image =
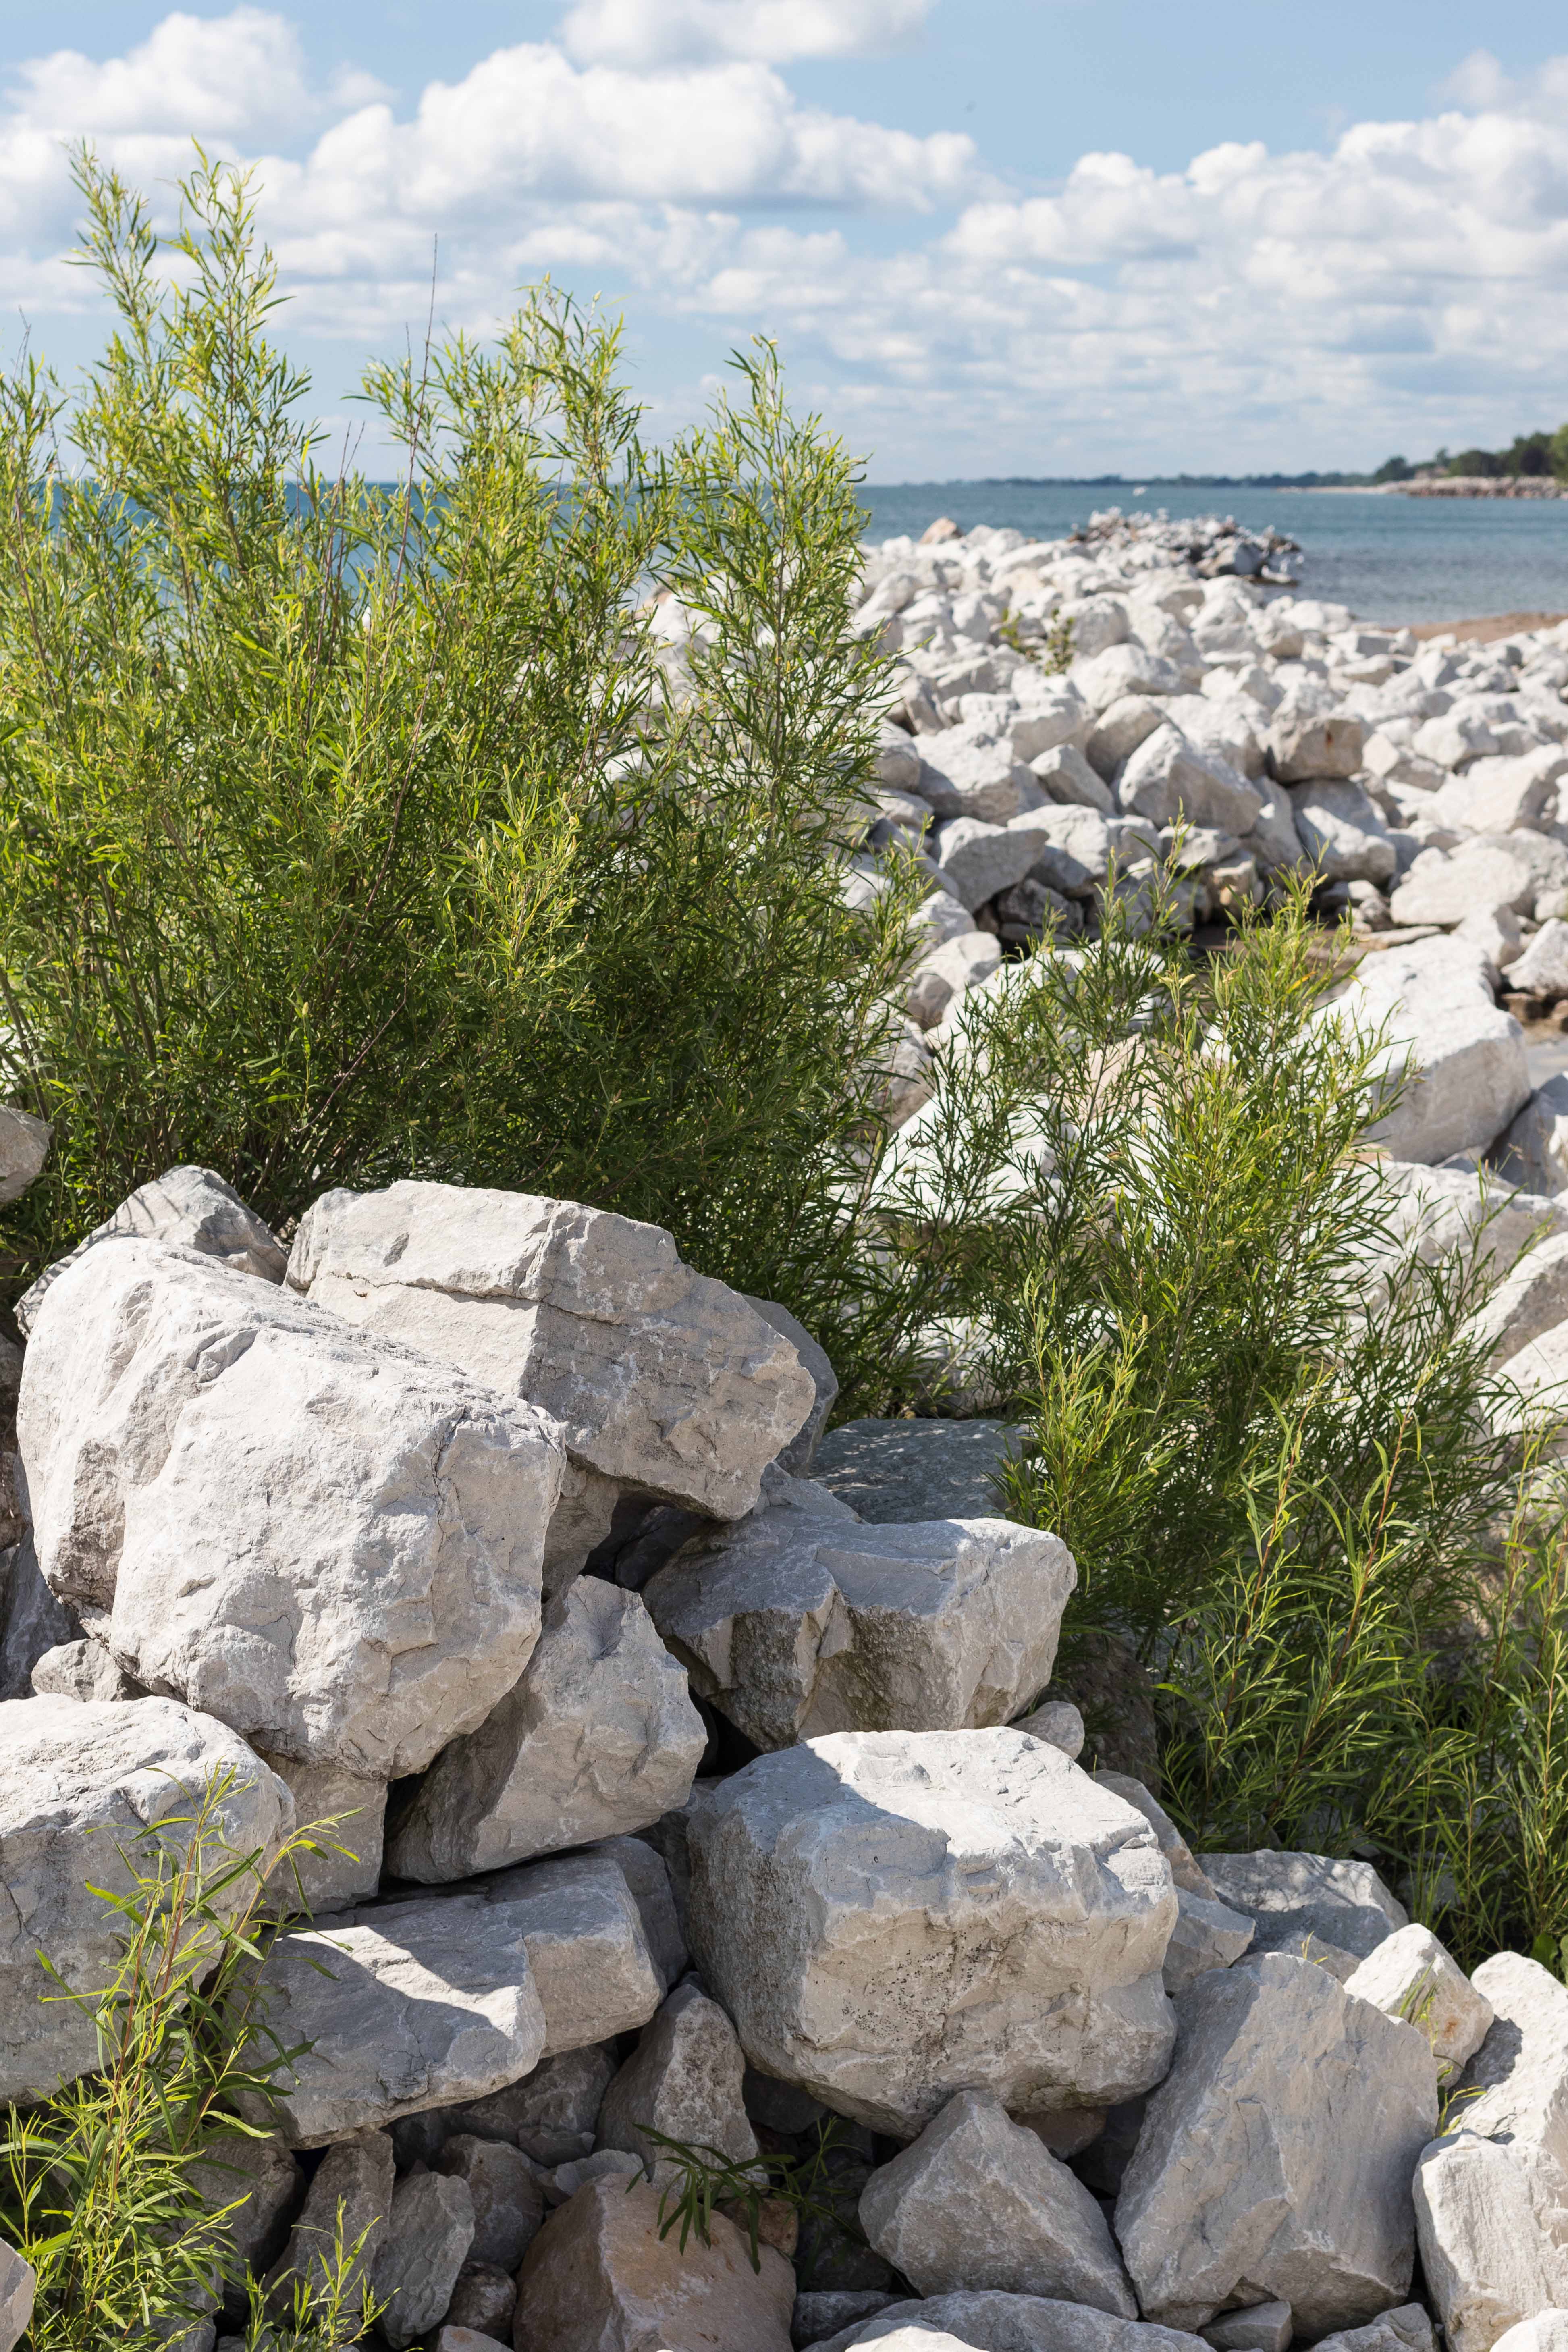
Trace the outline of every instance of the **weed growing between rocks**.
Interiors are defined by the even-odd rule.
[[[331,1844],[331,1823],[292,1834],[277,1857],[232,1852],[223,1834],[222,1812],[235,1777],[219,1773],[188,1797],[190,1811],[165,1816],[139,1845],[116,1845],[130,1879],[129,1893],[93,1890],[123,1921],[121,1955],[110,1982],[90,1991],[72,1988],[50,1967],[58,1994],[91,2021],[99,2063],[34,2108],[8,2107],[0,2122],[0,2231],[37,2273],[30,2352],[97,2352],[109,2340],[135,2349],[166,2342],[209,2312],[240,2269],[225,2223],[247,2191],[242,2172],[223,2163],[223,2141],[262,2137],[237,2116],[238,2100],[267,2097],[275,2071],[298,2053],[279,2047],[256,1994],[268,1871]],[[335,2322],[363,2299],[353,2254],[340,2247],[320,2286],[306,2282],[286,2310],[268,2315],[254,2294],[249,2343],[259,2352],[321,2352],[343,2340]]]
[[[242,181],[205,162],[184,183],[174,285],[141,198],[85,156],[86,259],[111,301],[117,331],[77,402],[35,361],[0,383],[0,469],[7,555],[1,574],[0,1092],[54,1123],[48,1171],[4,1221],[16,1289],[141,1183],[178,1160],[215,1165],[276,1225],[331,1184],[373,1185],[410,1174],[574,1196],[668,1224],[704,1270],[748,1288],[826,1305],[837,1238],[826,1192],[878,1115],[889,980],[906,956],[899,891],[856,913],[841,898],[839,842],[869,769],[881,658],[847,628],[859,559],[854,463],[815,419],[791,420],[771,352],[743,362],[737,397],[667,451],[645,448],[611,329],[542,289],[486,352],[460,341],[367,373],[363,397],[407,454],[395,486],[327,466],[302,377],[269,341],[279,297]],[[659,584],[696,631],[661,636]]]

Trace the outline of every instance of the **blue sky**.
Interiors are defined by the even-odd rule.
[[[73,226],[61,142],[88,135],[132,177],[164,193],[194,134],[256,168],[261,215],[293,298],[286,340],[314,371],[319,407],[335,417],[364,357],[423,329],[436,239],[437,321],[481,331],[505,311],[516,285],[542,272],[626,311],[635,377],[661,427],[700,409],[733,342],[763,331],[781,341],[799,395],[826,409],[885,480],[984,474],[1359,466],[1563,420],[1568,402],[1568,27],[1542,6],[1285,5],[1273,0],[1181,9],[1133,0],[462,0],[448,5],[161,6],[64,0],[0,15],[0,297],[8,353],[21,334],[68,368],[93,350],[100,324],[83,278],[60,265]]]

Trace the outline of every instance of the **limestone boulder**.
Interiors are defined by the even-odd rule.
[[[941,824],[932,841],[933,853],[939,872],[964,907],[973,912],[988,898],[1025,879],[1048,845],[1050,833],[1042,821],[1050,811],[1025,812],[1002,824],[964,815]]]
[[[1556,2306],[1537,2314],[1531,2319],[1518,2323],[1497,2340],[1499,2352],[1568,2352],[1568,2308]]]
[[[134,1885],[127,1860],[161,1851],[176,1859],[189,1850],[193,1811],[211,1790],[207,1829],[214,1855],[255,1856],[263,1874],[295,1822],[288,1789],[226,1726],[164,1698],[108,1704],[37,1696],[0,1706],[0,2099],[36,2102],[95,2064],[97,2045],[90,2018],[65,2000],[39,1960],[44,1954],[71,1990],[94,1994],[112,1981],[121,1948],[121,1915],[89,1887],[123,1896]],[[232,1915],[255,1895],[257,1880],[247,1871],[214,1898],[220,1911]]]
[[[763,1757],[719,1785],[690,1815],[690,1942],[706,1983],[734,2021],[748,2059],[763,2073],[806,2089],[838,2112],[902,2138],[915,2136],[959,2088],[984,2089],[1018,2112],[1112,2104],[1149,2087],[1165,2072],[1175,2028],[1159,1974],[1176,1911],[1170,1870],[1146,1822],[1049,1746],[1011,1729],[838,1734]]]
[[[1367,1132],[1396,1160],[1434,1165],[1457,1152],[1486,1148],[1500,1135],[1527,1101],[1531,1091],[1522,1030],[1493,1000],[1484,953],[1468,943],[1437,937],[1367,957],[1341,999],[1317,1017],[1349,1022],[1367,1036],[1386,1030],[1382,1064],[1390,1082],[1405,1079],[1402,1097]]]
[[[1568,1990],[1550,1971],[1522,1955],[1505,1951],[1488,1959],[1473,1973],[1473,1990],[1493,2009],[1494,2020],[1458,2084],[1456,2110],[1466,2131],[1506,2143],[1524,2175],[1536,2220],[1562,2283],[1552,2300],[1568,2305]]]
[[[1115,2230],[1144,2315],[1177,2326],[1200,2326],[1241,2290],[1289,2302],[1297,2333],[1310,2338],[1363,2324],[1408,2295],[1415,2249],[1411,2177],[1437,2117],[1437,2065],[1424,2035],[1346,1993],[1326,1969],[1271,1952],[1202,1976],[1175,2001],[1180,2026],[1173,2068],[1152,2096],[1115,2206]]]
[[[1381,887],[1393,880],[1396,863],[1395,847],[1383,817],[1363,787],[1351,782],[1318,779],[1289,791],[1290,812],[1297,837],[1307,858],[1328,882],[1370,881]]]
[[[365,1923],[280,1935],[268,1952],[258,1979],[266,2028],[282,2048],[298,2054],[272,2078],[278,2124],[292,2147],[319,2146],[419,2110],[483,2096],[528,2074],[544,2053],[545,2015],[531,1966],[521,1921],[509,1906],[489,1906],[478,1898],[387,1905],[366,1916]],[[247,2094],[241,2108],[258,2126],[269,2120],[267,2104]]]
[[[1215,2352],[1288,2352],[1293,2335],[1292,2315],[1289,2305],[1277,2299],[1218,2315],[1200,2331],[1204,2341]],[[1349,2336],[1325,2340],[1348,2342]]]
[[[776,1466],[790,1475],[809,1475],[814,1454],[838,1392],[838,1381],[826,1350],[783,1304],[744,1294],[744,1302],[793,1348],[814,1383],[815,1398],[811,1412],[800,1429],[775,1458]],[[985,934],[964,933],[960,936],[987,938]],[[956,919],[956,902],[949,901]]]
[[[1013,2122],[994,2097],[966,2091],[956,2094],[912,2144],[871,2175],[859,2200],[859,2219],[869,2243],[925,2296],[963,2290],[993,2289],[1089,2305],[1130,2319],[1138,2316],[1137,2304],[1100,2206],[1064,2163],[1049,2152],[1034,2132]]]
[[[722,2009],[691,1979],[677,1988],[641,2034],[637,2047],[611,2082],[598,2116],[597,2145],[638,2157],[661,2189],[678,2179],[676,2168],[647,2133],[650,2128],[667,2139],[719,2149],[734,2163],[748,2163],[758,2155],[758,2144],[742,2100],[745,2059],[733,2027]]]
[[[0,1104],[0,1207],[7,1206],[24,1194],[41,1171],[46,1161],[52,1131],[49,1123],[13,1106]]]
[[[1568,1319],[1568,1233],[1550,1234],[1516,1263],[1470,1320],[1469,1330],[1487,1342],[1494,1362],[1503,1362]]]
[[[75,1612],[54,1595],[39,1570],[30,1528],[24,1528],[19,1540],[0,1552],[0,1700],[22,1699],[34,1695],[33,1672],[50,1654],[71,1646],[82,1638],[83,1630]],[[88,1696],[79,1676],[73,1678],[74,1686],[39,1694],[48,1696]]]
[[[31,2266],[16,2250],[0,2241],[0,2352],[13,2352],[28,2327],[32,2316],[37,2279]]]
[[[1184,1886],[1177,1886],[1178,1917],[1163,1960],[1163,1978],[1167,1992],[1175,1995],[1209,1969],[1230,1967],[1246,1953],[1254,1941],[1255,1921],[1218,1901],[1195,1895]]]
[[[373,2293],[381,2310],[377,2325],[395,2352],[403,2352],[443,2319],[474,2234],[473,2207],[466,2181],[442,2174],[426,2173],[405,2179],[394,2190],[385,2231],[372,2267]]]
[[[399,1813],[389,1848],[389,1866],[399,1878],[426,1882],[450,1880],[645,1827],[687,1799],[707,1740],[707,1729],[689,1696],[685,1671],[666,1648],[642,1599],[593,1576],[577,1580],[546,1604],[540,1639],[521,1679],[479,1728],[447,1746]]]
[[[1447,851],[1432,848],[1418,855],[1390,899],[1391,913],[1396,925],[1410,926],[1426,923],[1456,925],[1478,907],[1506,907],[1517,914],[1529,912],[1537,892],[1536,877],[1528,858],[1512,848],[1507,836],[1498,842],[1479,838]]]
[[[1262,806],[1262,795],[1226,759],[1208,747],[1194,743],[1175,726],[1168,724],[1149,736],[1131,755],[1118,779],[1117,796],[1122,811],[1145,816],[1157,825],[1184,824],[1217,827],[1240,837],[1251,831]]]
[[[514,2272],[544,2219],[544,2195],[534,2165],[521,2149],[504,2141],[459,2133],[445,2142],[437,2158],[434,2170],[465,2185],[472,2230],[464,2260],[509,2273]]]
[[[689,1958],[669,1869],[661,1855],[641,1834],[599,1841],[589,1852],[613,1861],[620,1871],[637,1910],[650,1955],[666,1990],[672,1989],[689,1968]],[[679,1818],[679,1808],[661,1820]]]
[[[1507,1166],[1517,1171],[1518,1180],[1545,1194],[1559,1194],[1568,1188],[1568,1076],[1559,1074],[1547,1078],[1531,1096],[1510,1127],[1502,1143]]]
[[[1316,691],[1290,693],[1275,709],[1268,734],[1268,751],[1274,773],[1281,782],[1294,785],[1318,779],[1347,779],[1355,775],[1361,765],[1365,730],[1363,720],[1336,704],[1332,696],[1313,681]]]
[[[1072,1558],[1057,1537],[994,1517],[867,1527],[823,1490],[806,1483],[735,1527],[695,1538],[647,1586],[645,1598],[660,1634],[690,1671],[693,1685],[763,1749],[838,1731],[942,1730],[1004,1723],[1045,1686],[1054,1664],[1062,1612],[1077,1580]]]
[[[1057,1748],[1071,1760],[1077,1760],[1082,1752],[1087,1736],[1083,1717],[1079,1708],[1068,1701],[1055,1699],[1044,1702],[1026,1715],[1016,1719],[1012,1727]]]
[[[276,1285],[283,1280],[288,1256],[267,1225],[216,1171],[198,1165],[178,1165],[135,1191],[68,1255],[47,1268],[17,1304],[15,1313],[25,1336],[30,1334],[47,1292],[59,1276],[90,1249],[108,1239],[138,1237],[191,1249],[235,1270]]]
[[[1101,716],[1127,697],[1170,696],[1180,691],[1184,683],[1182,673],[1173,662],[1138,644],[1130,642],[1110,646],[1089,658],[1074,662],[1070,679],[1091,712]]]
[[[405,1181],[375,1193],[326,1193],[303,1218],[289,1258],[289,1285],[354,1322],[408,1343],[510,1398],[540,1407],[561,1425],[572,1471],[551,1537],[551,1583],[566,1582],[610,1528],[617,1502],[639,1498],[736,1518],[756,1505],[763,1468],[795,1438],[816,1410],[816,1386],[790,1343],[738,1294],[687,1267],[663,1229],[569,1202],[499,1191]]]
[[[542,1546],[563,1468],[552,1425],[541,1415],[318,1307],[193,1252],[132,1237],[102,1242],[62,1273],[46,1295],[27,1352],[17,1417],[42,1572],[61,1598],[108,1614],[107,1644],[120,1666],[149,1688],[214,1714],[267,1751],[383,1780],[421,1769],[453,1736],[477,1727],[522,1672],[538,1634]]]
[[[590,2047],[641,2027],[654,2014],[663,1996],[663,1983],[648,1945],[640,1910],[617,1864],[605,1854],[583,1854],[552,1859],[494,1874],[486,1883],[487,1900],[504,1908],[522,1936],[544,2012],[545,2036],[541,2056],[550,2058]]]
[[[119,1667],[104,1644],[93,1637],[85,1637],[58,1644],[45,1652],[31,1670],[32,1691],[36,1696],[68,1697],[82,1702],[119,1703],[152,1695]]]
[[[799,2352],[845,2329],[852,2331],[856,2324],[875,2316],[905,2298],[887,2291],[860,2289],[801,2292],[796,2297],[792,2326],[794,2342]],[[929,2352],[929,2339],[921,2352]]]
[[[395,2191],[395,2162],[391,2141],[384,2131],[361,2130],[330,2147],[313,2175],[306,2199],[282,2253],[265,2278],[272,2310],[287,2310],[297,2281],[317,2293],[336,2277],[338,2255],[357,2252],[345,2280],[344,2307],[358,2312],[387,2231]]]
[[[1115,802],[1109,785],[1086,754],[1072,743],[1063,743],[1034,758],[1029,763],[1033,777],[1054,803],[1092,808],[1107,817],[1115,812]],[[1147,713],[1151,722],[1158,723],[1158,713],[1145,698],[1134,698],[1134,706],[1141,714]]]
[[[1415,2197],[1423,2273],[1452,2352],[1489,2352],[1500,2336],[1557,2303],[1562,2263],[1554,2261],[1539,2228],[1525,2172],[1510,2146],[1462,2128],[1434,2140],[1422,2152],[1415,2174]]]
[[[1347,1993],[1370,2001],[1385,2014],[1415,2025],[1427,2038],[1444,2076],[1458,2072],[1479,2048],[1495,2019],[1491,2005],[1470,1982],[1445,1948],[1426,1927],[1412,1922],[1381,1941],[1345,1981]]]
[[[591,2182],[556,2210],[535,2239],[519,2273],[513,2341],[518,2352],[654,2352],[654,2347],[690,2352],[792,2352],[790,2325],[795,2289],[794,2272],[784,2257],[766,2243],[758,2247],[759,2271],[752,2270],[746,2235],[718,2213],[711,2216],[707,2242],[693,2234],[682,2252],[678,2231],[660,2235],[658,2190],[616,2179]]]
[[[526,2076],[479,2100],[424,2111],[396,2122],[392,2130],[400,2169],[424,2164],[438,2168],[444,2149],[458,2140],[484,2140],[514,2147],[545,2170],[591,2152],[595,2117],[616,2063],[614,2051],[589,2045],[544,2060]]]
[[[1251,1853],[1205,1853],[1195,1859],[1220,1901],[1256,1922],[1252,1950],[1313,1958],[1342,1978],[1395,1931],[1407,1926],[1407,1916],[1369,1864],[1321,1855],[1263,1850]]]
[[[952,2342],[984,2352],[1194,2352],[1201,2338],[1164,2326],[1123,2319],[1089,2306],[1055,2299],[991,2291],[946,2294],[924,2300],[895,2302],[868,2322],[849,2326],[812,2348],[814,2352],[849,2352],[849,2347],[877,2343],[892,2352],[935,2352],[935,2347]]]
[[[1337,2332],[1319,2341],[1334,2352],[1436,2352],[1436,2338],[1431,2319],[1422,2304],[1411,2303],[1391,2309],[1362,2327]],[[1212,2339],[1212,2331],[1205,2330],[1205,2336]]]

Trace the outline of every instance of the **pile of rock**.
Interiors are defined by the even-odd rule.
[[[564,1202],[417,1182],[321,1199],[285,1252],[211,1171],[183,1168],[147,1188],[27,1296],[16,1431],[20,1538],[7,1557],[7,1664],[31,1683],[0,1706],[0,2095],[34,2101],[94,2064],[91,2027],[50,1990],[40,1952],[85,1989],[111,1971],[120,1849],[149,1831],[188,1838],[188,1793],[216,1778],[226,1844],[270,1858],[300,1822],[338,1816],[338,1838],[303,1864],[313,1918],[281,1924],[260,1971],[266,2026],[295,2056],[210,2162],[210,2200],[269,2294],[319,2274],[340,2219],[378,2303],[384,2344],[447,2352],[772,2352],[874,2343],[1102,2352],[1281,2352],[1293,2336],[1346,2352],[1432,2352],[1415,2263],[1455,2352],[1478,2352],[1568,2303],[1568,1990],[1529,1960],[1500,1955],[1469,1981],[1364,1864],[1281,1853],[1194,1855],[1141,1780],[1079,1768],[1082,1719],[1047,1686],[1075,1565],[1058,1539],[994,1516],[987,1475],[1015,1439],[995,1425],[847,1424],[816,1450],[834,1390],[827,1361],[784,1311],[694,1275],[662,1231]],[[738,2193],[762,2158],[805,2156],[830,2118],[837,2131],[810,2212],[762,2192],[754,2261],[743,2195],[684,2242],[663,2226],[679,2146],[705,2151]],[[31,2279],[0,2249],[0,2347],[26,2327]],[[216,2299],[184,2352],[234,2352],[238,2307]],[[1458,2087],[1459,2130],[1439,2133],[1440,2095]]]
[[[967,992],[995,987],[1004,959],[1049,933],[1063,946],[1095,929],[1111,890],[1141,909],[1163,875],[1179,916],[1194,925],[1226,922],[1294,870],[1315,869],[1326,910],[1350,908],[1367,950],[1394,957],[1362,991],[1397,1014],[1394,1038],[1426,1062],[1458,1027],[1467,1068],[1490,1071],[1472,1118],[1394,1147],[1419,1160],[1489,1145],[1527,1101],[1522,1048],[1508,1015],[1536,1016],[1568,999],[1568,625],[1527,632],[1481,647],[1360,625],[1347,610],[1271,583],[1283,544],[1211,521],[1176,525],[1111,514],[1071,540],[1037,543],[1015,530],[944,528],[867,549],[857,629],[900,659],[858,856],[845,887],[860,902],[887,886],[879,853],[897,841],[918,851],[932,887],[920,910],[896,1091],[897,1116],[914,1115],[930,1052],[952,1037]],[[1553,1192],[1568,1178],[1568,1087],[1511,1139],[1514,1178]],[[1040,658],[1069,631],[1070,666],[1058,673]]]

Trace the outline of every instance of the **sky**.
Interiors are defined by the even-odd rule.
[[[627,370],[658,434],[700,415],[736,346],[766,333],[783,351],[795,402],[820,409],[884,482],[1024,475],[1361,468],[1563,423],[1568,404],[1568,20],[1534,0],[1500,11],[1450,0],[1225,0],[1178,8],[1163,0],[468,0],[164,8],[133,0],[9,0],[0,13],[0,360],[42,352],[68,376],[100,349],[105,314],[90,278],[67,263],[80,217],[66,151],[83,139],[148,194],[166,228],[193,141],[254,171],[258,213],[289,299],[277,332],[313,377],[313,404],[330,430],[365,430],[349,399],[367,359],[448,331],[488,333],[542,275],[626,317]]]

